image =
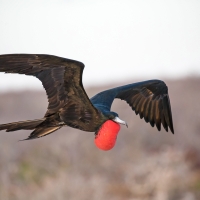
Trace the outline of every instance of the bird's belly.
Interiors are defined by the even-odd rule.
[[[73,123],[66,122],[65,125],[62,126],[69,126],[69,127],[77,129],[88,132],[95,132],[99,129],[99,125],[98,127],[95,123],[88,123],[90,124],[86,123],[77,123],[79,122],[75,123],[77,124]]]

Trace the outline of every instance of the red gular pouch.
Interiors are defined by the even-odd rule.
[[[107,120],[100,128],[96,134],[95,139],[95,141],[94,141],[96,145],[99,149],[107,151],[108,150],[112,149],[115,145],[118,133],[120,129],[120,125],[117,123],[111,120]]]

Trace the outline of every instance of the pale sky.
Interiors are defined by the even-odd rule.
[[[177,78],[189,75],[200,75],[200,0],[88,0],[0,0],[0,54],[19,53],[34,53],[51,54],[81,61],[85,64],[85,68],[83,76],[83,84],[87,86],[111,83],[120,83],[124,81],[138,79],[148,79]],[[20,75],[7,75],[0,73],[0,91],[8,91],[21,88],[42,88],[41,84],[37,79]]]

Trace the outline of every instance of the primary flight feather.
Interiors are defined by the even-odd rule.
[[[0,130],[13,131],[24,129],[33,131],[27,139],[27,140],[41,137],[51,133],[67,125],[84,131],[95,132],[97,136],[104,124],[112,124],[112,126],[117,123],[126,125],[126,123],[119,118],[117,113],[110,111],[113,100],[116,98],[126,101],[135,112],[148,123],[149,122],[153,128],[155,124],[159,132],[161,129],[161,123],[167,132],[169,128],[173,134],[174,132],[171,109],[167,86],[162,80],[150,80],[142,82],[134,83],[127,85],[110,89],[99,93],[90,99],[88,97],[84,89],[82,82],[82,75],[84,67],[83,63],[73,60],[50,55],[36,54],[10,54],[6,55],[0,55],[0,72],[11,73],[15,73],[35,76],[41,81],[46,91],[49,103],[46,113],[42,119],[31,120],[4,124],[0,125]],[[105,122],[111,120],[114,124]]]

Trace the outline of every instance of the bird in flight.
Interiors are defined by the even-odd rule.
[[[6,55],[0,55],[0,72],[24,74],[34,76],[40,80],[45,88],[49,104],[46,112],[43,118],[39,119],[8,123],[0,125],[0,130],[6,130],[6,132],[21,130],[34,130],[26,140],[28,140],[43,137],[65,126],[67,126],[89,132],[95,132],[95,143],[100,149],[107,150],[113,148],[120,128],[120,124],[127,125],[125,121],[121,120],[116,112],[111,111],[111,106],[115,98],[126,101],[135,113],[142,118],[153,127],[156,126],[159,131],[161,130],[161,124],[168,133],[168,127],[174,134],[172,115],[167,85],[162,80],[149,80],[130,84],[106,90],[99,93],[89,99],[84,89],[82,82],[82,77],[84,66],[81,62],[51,55],[39,54],[8,54]]]

